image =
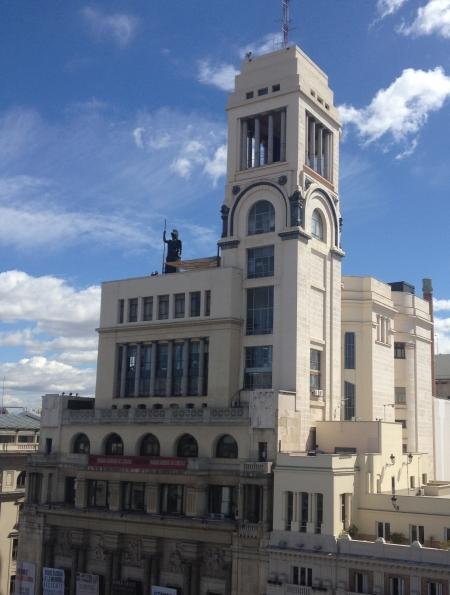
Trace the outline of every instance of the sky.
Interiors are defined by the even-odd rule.
[[[278,48],[282,0],[105,0],[96,2],[45,0],[0,0],[0,380],[4,379],[4,404],[38,407],[42,393],[70,391],[93,395],[101,281],[145,275],[161,268],[163,225],[179,228],[186,258],[216,254],[226,163],[226,100],[245,52],[263,53]],[[420,295],[422,277],[431,277],[434,285],[438,350],[450,353],[450,277],[449,270],[450,172],[450,0],[291,0],[292,43],[296,43],[328,74],[343,125],[340,194],[344,225],[344,274],[372,275],[384,281],[405,280],[414,284]]]

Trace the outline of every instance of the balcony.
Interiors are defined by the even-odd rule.
[[[249,418],[248,408],[242,407],[212,407],[184,408],[144,409],[133,408],[127,409],[101,409],[79,410],[65,410],[63,414],[63,424],[91,425],[112,424],[127,424],[144,423],[173,424],[197,423],[201,424],[218,423],[231,423],[247,422]]]
[[[288,584],[277,584],[268,582],[266,590],[267,595],[312,595],[312,588],[310,587],[300,585]]]
[[[9,443],[2,443],[0,446],[0,454],[5,452],[10,453],[21,453],[21,454],[30,452],[37,451],[39,447],[39,443],[15,443],[11,442]]]
[[[241,463],[240,467],[240,471],[241,475],[254,477],[259,476],[267,475],[271,473],[272,466],[272,462],[259,462],[249,461]]]

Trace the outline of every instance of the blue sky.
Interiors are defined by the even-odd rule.
[[[279,0],[211,0],[60,2],[53,0],[0,1],[0,239],[0,375],[5,377],[6,402],[38,404],[41,393],[68,390],[93,393],[100,281],[142,275],[161,267],[161,235],[164,218],[180,229],[187,257],[215,254],[220,225],[219,209],[223,199],[226,135],[225,101],[245,48],[267,52],[276,46],[281,10]],[[437,301],[440,352],[450,352],[449,198],[450,117],[450,0],[292,0],[293,39],[327,72],[345,125],[341,153],[341,203],[344,219],[345,274],[370,274],[387,281],[405,279],[420,289],[422,277],[432,277]]]

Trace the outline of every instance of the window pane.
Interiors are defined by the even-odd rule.
[[[176,294],[175,296],[175,300],[174,304],[175,308],[174,315],[175,318],[183,318],[185,315],[185,295],[183,294]]]
[[[167,364],[168,362],[168,343],[159,343],[157,346],[156,367],[155,376],[155,395],[160,396],[164,396],[166,393]]]
[[[264,247],[254,248],[248,250],[247,255],[247,274],[248,278],[257,278],[273,276],[274,272],[274,246],[268,246]]]
[[[140,371],[139,386],[139,395],[148,395],[150,391],[151,362],[152,345],[143,345],[141,348]]]
[[[344,353],[345,369],[355,369],[355,332],[346,332],[344,340]]]
[[[195,317],[200,316],[200,310],[201,294],[200,290],[195,292],[191,292],[190,295],[190,315],[191,317]]]
[[[251,235],[266,233],[271,232],[275,230],[275,211],[273,205],[267,201],[259,201],[253,205],[250,211],[248,221],[248,234]]]
[[[348,382],[344,382],[344,420],[352,420],[355,416],[355,384]]]
[[[394,342],[394,358],[397,359],[406,359],[405,343],[403,342]]]
[[[168,319],[169,317],[169,297],[168,295],[158,296],[158,319]]]
[[[153,297],[145,297],[143,300],[143,320],[146,321],[151,321],[153,316]]]
[[[125,383],[125,396],[133,396],[134,392],[136,369],[136,365],[137,345],[128,345],[126,348],[126,360]]]
[[[245,354],[246,360],[244,382],[245,388],[250,390],[255,389],[268,388],[272,388],[272,346],[260,346],[258,347],[247,347]]]
[[[137,320],[138,308],[138,298],[134,298],[129,300],[128,305],[128,322],[136,322]]]
[[[247,290],[247,335],[268,334],[273,333],[273,287],[262,287]]]

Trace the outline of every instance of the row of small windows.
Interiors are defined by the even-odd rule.
[[[125,323],[125,304],[127,307],[126,318],[126,322],[131,323],[142,321],[151,321],[155,319],[154,312],[154,300],[153,295],[141,298],[119,299],[118,306],[118,323]],[[159,320],[166,320],[170,318],[184,318],[186,315],[186,293],[177,293],[172,296],[172,312],[171,309],[171,296],[167,294],[157,296],[157,309],[156,318]],[[200,317],[202,310],[202,291],[189,292],[188,299],[188,317]],[[203,298],[203,316],[210,316],[211,306],[211,290],[205,290]]]
[[[257,94],[259,96],[263,96],[268,94],[269,92],[269,87],[266,87],[258,89]],[[281,88],[280,84],[275,84],[271,86],[272,92],[279,92]],[[254,96],[254,91],[249,91],[247,92],[246,93],[246,99],[248,100],[253,98]]]
[[[247,231],[248,235],[254,235],[268,233],[275,231],[275,210],[272,204],[266,200],[260,200],[253,205],[249,211]],[[321,241],[325,241],[325,230],[323,218],[318,209],[315,209],[312,214],[311,223],[311,233],[313,237]]]
[[[234,459],[238,458],[238,446],[236,440],[230,435],[227,434],[220,437],[216,444],[213,455],[217,458],[223,458]],[[184,458],[198,458],[198,444],[195,438],[189,434],[184,434],[177,441],[175,450],[176,456]],[[160,444],[158,438],[152,434],[147,434],[140,439],[138,450],[139,456],[147,456],[160,457]],[[123,456],[124,452],[124,446],[122,438],[117,433],[112,433],[106,439],[104,445],[104,454],[111,456]],[[90,443],[89,439],[85,434],[81,433],[76,436],[74,440],[72,449],[74,453],[83,454],[90,454]]]

